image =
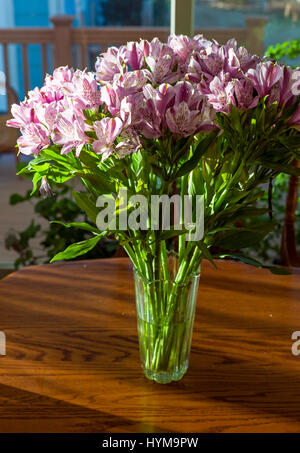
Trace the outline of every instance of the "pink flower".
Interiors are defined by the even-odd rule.
[[[289,67],[288,66],[284,66],[283,71],[283,77],[281,81],[280,98],[279,103],[281,107],[287,107],[294,103],[296,99],[297,93],[294,92],[294,76],[297,72],[297,70],[293,70]]]
[[[74,71],[74,69],[66,67],[60,67],[54,70],[53,75],[47,75],[45,79],[45,85],[41,89],[41,93],[47,97],[47,102],[51,102],[55,100],[60,100],[66,96],[72,96],[75,91],[74,78],[75,74],[79,72],[82,73],[82,71]]]
[[[203,98],[202,104],[200,108],[196,110],[191,110],[188,105],[187,102],[183,101],[178,105],[176,105],[167,110],[166,115],[166,121],[167,125],[171,132],[177,136],[187,137],[201,131],[209,131],[207,130],[217,129],[217,127],[212,124],[209,113],[204,111],[207,109],[205,100]]]
[[[213,124],[213,121],[211,115],[211,109],[207,104],[206,99],[195,86],[195,85],[187,81],[182,82],[178,82],[174,87],[175,98],[172,106],[166,110],[164,126],[165,125],[171,130],[171,132],[177,136],[182,136],[187,137],[203,130],[210,130],[216,128]]]
[[[252,68],[254,68],[260,60],[258,56],[250,56],[245,48],[241,47],[238,48],[235,40],[229,40],[225,45],[221,46],[215,41],[208,46],[206,45],[197,52],[194,52],[191,57],[188,69],[188,79],[195,82],[201,82],[204,78],[209,82],[216,76],[217,76],[222,72],[228,73],[233,78],[243,78],[245,72]]]
[[[53,195],[53,191],[52,193],[51,187],[46,177],[44,177],[46,176],[42,177],[40,189],[39,191],[43,198],[52,197]]]
[[[122,158],[134,152],[136,152],[140,149],[141,145],[138,135],[134,129],[132,128],[127,128],[122,131],[120,137],[120,141],[117,145],[115,149],[116,155],[120,158]]]
[[[173,51],[179,56],[182,62],[186,62],[187,59],[195,48],[196,48],[196,43],[194,40],[187,36],[181,35],[174,35],[174,34],[169,36],[168,40],[168,44]]]
[[[123,98],[121,102],[119,115],[123,122],[125,127],[136,125],[141,123],[143,119],[143,115],[141,113],[141,107],[144,101],[143,94],[139,92]]]
[[[59,67],[54,70],[53,75],[47,75],[45,79],[45,85],[46,89],[50,89],[59,90],[62,88],[67,91],[72,91],[72,82],[74,74],[74,70],[70,68],[69,69],[67,65],[63,67]]]
[[[146,64],[149,69],[148,77],[150,81],[154,84],[169,83],[173,83],[177,81],[181,76],[178,66],[179,58],[168,45],[161,43],[156,37],[149,43],[149,55],[145,59]]]
[[[97,59],[95,67],[96,69],[96,80],[100,82],[112,81],[115,74],[127,72],[126,62],[125,64],[126,54],[127,50],[125,46],[121,46],[120,48],[115,47],[111,47],[99,57]]]
[[[50,140],[44,127],[38,124],[31,123],[21,128],[22,135],[18,138],[17,142],[21,153],[28,155],[38,155],[42,149],[47,148],[50,144]]]
[[[147,84],[143,90],[143,95],[144,97],[142,107],[140,110],[141,121],[137,126],[137,128],[141,134],[150,139],[153,138],[153,139],[161,137],[161,124],[162,118],[161,113],[157,106],[157,101],[160,96],[158,90],[154,88],[151,84]]]
[[[57,116],[60,109],[60,105],[56,103],[58,102],[52,102],[54,103],[46,104],[47,103],[42,104],[38,104],[35,108],[35,113],[39,123],[40,123],[47,127],[48,131],[49,131],[49,135],[52,133],[55,127],[56,123]]]
[[[155,112],[160,118],[165,114],[166,109],[173,105],[175,101],[175,93],[176,95],[175,88],[171,85],[166,83],[165,84],[161,84],[158,88],[154,88],[151,84],[146,85],[143,91],[144,96],[146,101],[152,99]]]
[[[140,40],[140,42],[138,44],[138,48],[142,53],[144,57],[148,57],[149,55],[150,49],[150,45],[149,41],[145,40]]]
[[[148,81],[146,75],[148,75],[147,71],[143,70],[134,70],[136,71],[131,71],[124,74],[115,75],[113,81],[113,85],[116,89],[120,97],[126,96],[130,94],[133,94],[141,90],[145,85]]]
[[[135,42],[128,42],[126,48],[126,60],[127,64],[129,64],[131,70],[135,71],[136,70],[142,69],[144,66],[144,54],[142,48]]]
[[[281,97],[281,89],[283,81],[284,75],[284,71],[283,67],[275,63],[270,61],[266,62],[259,63],[255,69],[251,69],[247,72],[247,76],[251,79],[256,90],[260,98],[263,98],[268,95],[267,102],[269,105],[275,102],[279,102]]]
[[[192,45],[195,51],[200,51],[209,47],[211,47],[212,43],[212,41],[210,41],[204,38],[203,35],[204,34],[196,34],[192,39],[193,44]]]
[[[181,81],[176,84],[174,88],[175,96],[175,105],[180,103],[182,102],[186,102],[192,110],[193,109],[197,109],[199,105],[199,103],[203,100],[203,96],[201,95],[200,91],[197,90],[195,85],[187,81]]]
[[[107,109],[112,115],[116,115],[119,114],[120,109],[121,101],[116,88],[110,83],[108,83],[102,87],[100,95],[101,101]]]
[[[73,76],[75,71],[67,66],[63,66],[55,69],[52,76],[47,76],[45,80],[47,86],[48,82],[51,86],[52,85],[56,83],[59,85],[63,85],[66,81],[67,83],[72,82]]]
[[[253,85],[249,79],[236,79],[232,81],[233,86],[234,94],[232,98],[232,103],[239,109],[251,109],[257,106],[259,99],[259,97],[255,94],[253,89]]]
[[[98,90],[98,85],[94,77],[94,73],[77,70],[74,75],[73,80],[73,84],[74,86],[72,96],[78,108],[87,109],[99,108],[99,106],[101,103],[101,96],[99,88]]]
[[[239,109],[249,109],[253,108],[257,105],[259,98],[254,90],[253,84],[251,80],[246,78],[242,79],[231,79],[230,75],[222,72],[219,76],[217,76],[210,82],[207,97],[209,102],[217,112],[229,113],[232,105]]]
[[[207,96],[209,102],[217,112],[229,113],[230,109],[230,104],[232,103],[233,95],[234,91],[233,84],[228,74],[221,73],[220,76],[215,76],[213,80],[210,82],[208,91]]]
[[[203,77],[205,77],[209,80],[212,80],[213,77],[218,74],[222,71],[224,67],[225,55],[225,49],[214,42],[211,46],[199,52],[193,54],[190,61],[188,69],[188,79],[194,82],[200,82]]]
[[[171,49],[180,57],[181,63],[183,63],[182,70],[186,71],[187,67],[186,64],[188,64],[190,60],[191,55],[196,52],[209,48],[212,44],[212,42],[207,40],[201,35],[196,35],[192,38],[184,35],[176,35],[172,34],[168,39],[168,44]]]
[[[55,144],[62,146],[61,153],[66,153],[71,152],[74,148],[78,157],[83,146],[89,142],[89,138],[85,134],[85,124],[83,118],[80,116],[76,116],[71,109],[59,114],[57,120],[56,125],[56,129],[52,135],[52,139]]]
[[[13,104],[11,108],[11,112],[13,116],[13,118],[7,121],[6,125],[9,127],[20,128],[25,126],[33,122],[37,122],[37,120],[34,109],[29,105],[24,102],[23,101],[20,105],[14,104]]]
[[[149,68],[148,79],[154,84],[169,83],[173,83],[177,81],[180,76],[179,71],[173,71],[176,66],[176,62],[173,56],[169,55],[165,55],[157,58],[150,56],[146,58],[146,63]]]
[[[245,47],[241,47],[237,48],[237,45],[235,39],[234,41],[234,47],[237,58],[238,58],[241,70],[245,73],[250,69],[256,67],[257,65],[261,60],[261,58],[256,55],[250,55]]]
[[[288,125],[299,131],[300,131],[300,107],[299,105],[296,111],[293,115],[288,122]]]
[[[113,83],[108,83],[101,88],[101,100],[107,108],[111,115],[115,116],[120,114],[121,105],[125,105],[123,101],[125,99],[129,100],[135,99],[135,95],[141,92],[143,87],[146,85],[147,80],[143,71],[138,70],[136,71],[129,72],[122,75],[119,74],[114,77]],[[141,103],[142,102],[140,97],[139,99]]]
[[[94,124],[94,129],[98,139],[93,142],[93,149],[95,153],[103,154],[103,157],[106,158],[110,156],[114,151],[114,142],[118,135],[119,136],[123,127],[123,124],[120,118],[105,118],[100,121],[96,121]]]

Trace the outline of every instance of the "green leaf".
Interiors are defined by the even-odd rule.
[[[188,194],[193,196],[196,195],[203,195],[205,192],[204,180],[200,168],[197,167],[189,174],[188,179]]]
[[[104,117],[104,115],[91,109],[84,109],[83,112],[84,115],[88,123],[93,123],[100,120]]]
[[[9,204],[13,206],[20,203],[24,202],[24,201],[28,200],[28,198],[16,193],[10,196]]]
[[[49,222],[52,223],[59,224],[67,228],[76,228],[87,231],[97,234],[99,234],[99,230],[91,225],[87,224],[89,223],[81,222],[77,222],[65,223],[61,221],[54,220],[54,221]]]
[[[77,161],[72,159],[72,153],[68,154],[62,154],[60,153],[60,149],[58,148],[53,147],[53,148],[49,147],[49,148],[42,150],[40,154],[41,157],[47,158],[47,161],[51,160],[72,171],[76,170],[79,168],[78,163]]]
[[[97,194],[97,196],[104,194],[110,194],[115,192],[115,183],[111,181],[106,177],[103,177],[103,175],[100,175],[96,170],[94,174],[94,172],[86,171],[79,175],[82,179],[86,181]]]
[[[246,264],[259,268],[263,268],[267,269],[272,273],[278,275],[290,275],[291,273],[290,269],[279,267],[281,266],[271,266],[265,265],[257,260],[257,259],[238,254],[229,254],[228,253],[215,256],[222,259],[226,258],[230,258],[244,262]]]
[[[33,188],[30,194],[32,196],[36,191],[38,187],[38,182],[42,179],[42,175],[38,174],[40,173],[35,173],[33,177],[33,181],[32,179],[33,184]]]
[[[76,203],[86,214],[89,219],[94,223],[96,223],[96,219],[99,212],[98,208],[97,208],[95,203],[92,200],[89,194],[80,192],[73,192],[73,195]]]
[[[68,247],[64,251],[57,254],[52,258],[51,263],[58,260],[68,260],[73,259],[86,253],[95,247],[100,240],[106,233],[107,232],[104,232],[99,235],[83,241],[73,244]]]
[[[226,250],[226,249],[233,250],[238,250],[246,247],[250,247],[258,245],[263,238],[270,232],[274,229],[275,225],[273,222],[263,223],[262,222],[255,226],[257,227],[245,228],[239,228],[234,231],[225,231],[218,236],[215,240],[213,244],[214,245]]]
[[[200,142],[197,146],[191,158],[182,165],[176,173],[174,179],[176,179],[189,173],[196,167],[201,158],[208,149],[218,135],[219,131],[213,131],[209,134],[202,140]]]
[[[197,241],[197,246],[202,252],[203,257],[207,259],[208,261],[212,263],[215,268],[217,268],[217,267],[209,250],[205,243],[203,241],[199,241],[198,243]]]
[[[269,162],[261,159],[259,163],[264,166],[264,167],[269,168],[278,172],[282,172],[291,175],[300,176],[300,168],[297,167],[292,165],[286,164],[282,164],[273,162]]]
[[[179,236],[183,234],[187,234],[188,232],[189,231],[182,226],[180,225],[172,225],[171,227],[170,225],[170,230],[165,230],[160,232],[160,233],[155,241],[150,242],[150,244],[161,241],[170,239],[171,238]],[[178,229],[175,228],[178,227]]]
[[[18,162],[16,165],[17,175],[22,175],[26,177],[30,176],[31,177],[32,170],[30,168],[30,162],[28,163],[22,162]]]
[[[234,128],[239,134],[243,134],[243,132],[241,122],[241,113],[232,103],[228,117],[231,121]]]
[[[279,266],[263,266],[266,268],[272,273],[276,275],[291,275],[292,273],[288,268],[284,268]]]

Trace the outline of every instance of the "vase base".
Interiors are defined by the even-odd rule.
[[[174,373],[160,372],[155,372],[151,370],[147,369],[143,367],[144,373],[147,378],[161,384],[167,384],[172,382],[181,380],[185,374],[188,368],[188,364],[186,364],[180,371],[172,372]]]

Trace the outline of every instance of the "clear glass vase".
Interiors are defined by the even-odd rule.
[[[167,383],[180,380],[184,375],[188,368],[190,350],[191,346],[197,294],[200,276],[200,272],[190,275],[182,282],[177,282],[173,270],[177,267],[170,259],[171,278],[152,281],[148,281],[135,270],[134,272],[137,314],[137,325],[141,363],[146,377],[159,383]]]

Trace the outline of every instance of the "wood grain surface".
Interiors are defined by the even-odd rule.
[[[203,265],[198,297],[197,310],[189,371],[182,381],[168,385],[157,384],[144,378],[139,362],[134,293],[131,266],[127,258],[65,263],[25,268],[8,276],[0,282],[0,330],[5,331],[7,342],[7,356],[0,356],[0,432],[260,432],[300,432],[300,356],[292,356],[292,332],[300,329],[300,275],[275,276],[264,270],[255,269],[239,263],[219,262],[217,271],[208,264]]]

